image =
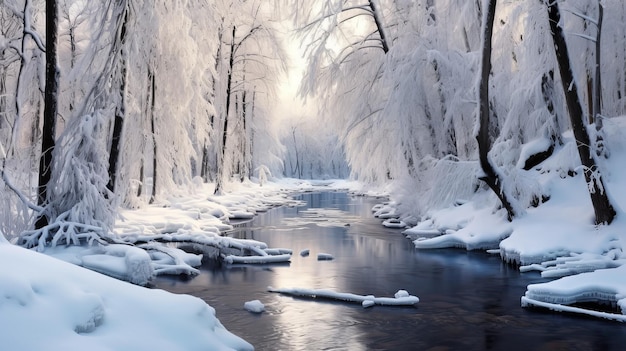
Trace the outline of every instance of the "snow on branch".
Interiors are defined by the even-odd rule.
[[[1,170],[2,175],[2,179],[7,187],[15,193],[22,202],[32,210],[39,213],[42,213],[44,209],[41,207],[34,204],[18,189],[12,183],[7,174],[4,170],[4,167],[2,171]]]
[[[49,224],[40,229],[26,231],[21,234],[18,240],[19,244],[28,248],[35,248],[40,252],[44,250],[46,246],[54,247],[61,243],[68,245],[80,245],[84,243],[92,244],[94,241],[103,244],[107,243],[103,238],[103,229],[99,227],[74,221],[67,220],[71,215],[71,210],[65,212],[57,217],[56,221]]]

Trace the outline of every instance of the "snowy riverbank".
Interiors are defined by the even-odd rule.
[[[617,217],[610,226],[597,226],[593,224],[594,213],[581,171],[572,177],[566,174],[569,169],[578,169],[574,161],[578,159],[573,138],[567,134],[564,139],[565,144],[550,158],[534,169],[522,174],[540,187],[549,200],[535,208],[526,209],[526,213],[510,222],[506,221],[506,213],[497,207],[498,201],[490,191],[482,191],[452,207],[430,212],[425,220],[404,232],[421,249],[451,247],[471,249],[492,249],[492,253],[499,253],[504,261],[520,264],[522,272],[540,270],[543,277],[557,279],[546,283],[530,285],[522,304],[526,306],[534,305],[558,310],[587,314],[610,319],[623,320],[626,313],[626,282],[623,278],[623,265],[626,261],[626,220],[623,210],[626,206],[626,139],[623,134],[626,129],[626,117],[607,120],[605,128],[611,158],[600,160],[607,188],[618,213]],[[565,307],[578,302],[598,302],[619,307],[615,314],[597,313],[593,311]]]
[[[132,264],[151,261],[145,251],[121,245],[77,247],[47,249],[43,254],[12,245],[0,234],[0,279],[0,337],[5,348],[12,350],[55,350],[74,349],[107,350],[247,350],[253,349],[252,345],[231,333],[220,324],[214,309],[198,298],[141,287],[91,271],[94,270],[105,273],[135,271],[131,274],[147,280],[152,276]],[[233,218],[248,218],[273,206],[298,204],[288,197],[292,192],[312,190],[322,186],[326,188],[327,183],[315,183],[292,180],[285,180],[260,187],[255,183],[232,184],[232,194],[217,197],[213,196],[211,185],[201,185],[193,195],[173,197],[161,203],[135,210],[124,210],[115,230],[121,237],[187,234],[200,233],[208,236],[230,228],[229,220]],[[199,266],[200,256],[169,253],[171,262],[152,259],[153,267]],[[332,188],[346,188],[339,181]]]

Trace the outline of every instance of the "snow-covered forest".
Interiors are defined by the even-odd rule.
[[[407,226],[431,219],[433,211],[462,203],[479,192],[491,195],[493,213],[502,210],[510,221],[551,199],[551,192],[534,173],[551,173],[565,179],[582,173],[597,225],[610,224],[622,211],[606,189],[606,165],[613,155],[607,137],[626,111],[626,3],[622,0],[505,1],[487,0],[328,0],[313,1],[211,0],[150,1],[138,0],[4,0],[0,5],[0,157],[2,174],[0,236],[15,244],[41,251],[58,244],[146,244],[148,237],[121,238],[116,222],[123,212],[165,202],[172,195],[193,194],[199,186],[210,185],[215,195],[227,194],[242,184],[260,185],[281,177],[312,179],[348,178],[388,191]],[[223,228],[218,218],[245,218],[250,214],[226,203],[211,210],[211,233]],[[177,272],[193,270],[183,263]],[[173,267],[186,259],[177,255]],[[184,238],[199,243],[198,235]]]
[[[420,1],[335,1],[293,3],[242,1],[200,1],[164,2],[149,6],[137,1],[57,2],[57,85],[53,148],[42,148],[44,117],[46,11],[43,1],[3,1],[0,120],[4,185],[2,195],[6,210],[0,225],[5,235],[12,237],[32,227],[40,205],[47,205],[43,214],[51,220],[72,208],[77,221],[102,227],[110,226],[117,207],[140,207],[172,192],[184,191],[197,178],[204,182],[215,182],[218,194],[230,180],[242,181],[264,175],[315,178],[351,177],[364,182],[400,184],[423,196],[408,207],[415,215],[473,190],[478,154],[476,113],[484,6],[481,1],[428,0]],[[526,184],[520,169],[528,169],[561,145],[561,135],[570,125],[545,3],[516,1],[499,3],[493,24],[488,123],[489,156],[515,206],[524,209],[541,196]],[[626,99],[626,54],[625,5],[618,1],[563,1],[561,26],[565,34],[585,123],[596,123],[592,134],[602,137],[600,120],[623,114]],[[50,152],[48,198],[37,200],[40,157]],[[286,99],[278,86],[286,73],[299,84],[298,99]],[[599,4],[610,9],[599,18]],[[306,101],[306,109],[294,105]],[[536,151],[526,147],[533,141]]]

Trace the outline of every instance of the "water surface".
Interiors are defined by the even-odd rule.
[[[208,261],[201,267],[202,273],[193,279],[157,278],[156,287],[178,293],[185,293],[200,297],[217,310],[217,316],[227,329],[253,344],[258,350],[626,350],[626,324],[520,307],[520,299],[528,284],[543,281],[537,272],[520,274],[517,269],[504,264],[499,258],[485,253],[460,250],[417,251],[397,230],[383,228],[378,219],[372,218],[370,208],[380,200],[364,197],[354,197],[341,192],[305,193],[299,197],[308,204],[304,207],[274,209],[239,227],[230,236],[264,241],[271,247],[291,248],[295,253],[290,264],[262,265],[223,265]],[[295,287],[333,290],[358,294],[392,297],[397,290],[404,289],[420,298],[420,303],[413,307],[390,307],[376,306],[365,309],[358,304],[293,297],[267,292],[268,285],[277,288]],[[256,299],[265,304],[266,313],[254,314],[243,310],[244,302]],[[333,261],[317,261],[316,253],[329,253],[335,257]],[[299,251],[309,248],[310,256],[301,258]]]

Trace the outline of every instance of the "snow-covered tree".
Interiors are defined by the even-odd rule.
[[[583,111],[578,95],[577,84],[574,78],[571,66],[568,48],[562,28],[560,27],[561,17],[558,2],[547,3],[548,14],[550,21],[550,25],[552,37],[554,41],[556,56],[570,119],[573,133],[576,141],[578,151],[583,168],[583,172],[595,213],[595,220],[596,224],[610,224],[614,219],[616,212],[611,203],[602,177],[601,172],[597,166],[594,156],[590,149],[590,138],[583,119]]]

